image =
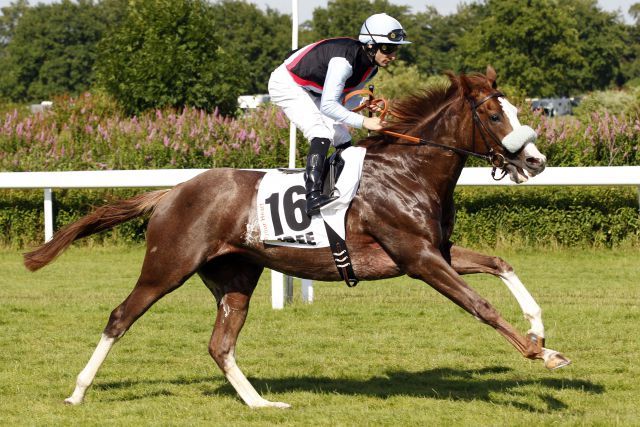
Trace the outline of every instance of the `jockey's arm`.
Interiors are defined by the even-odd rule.
[[[321,99],[321,112],[330,118],[355,128],[362,128],[364,119],[362,115],[353,112],[344,107],[341,103],[341,99],[346,80],[352,75],[352,68],[348,61],[342,57],[334,57],[329,62]]]

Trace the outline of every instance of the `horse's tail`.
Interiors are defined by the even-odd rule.
[[[103,231],[152,211],[157,204],[169,190],[165,189],[141,194],[129,199],[119,201],[109,205],[102,206],[75,222],[67,225],[58,231],[51,240],[32,251],[24,254],[24,265],[31,271],[36,271],[51,262],[75,240]]]

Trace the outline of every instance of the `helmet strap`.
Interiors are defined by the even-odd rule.
[[[375,43],[368,43],[363,45],[363,48],[367,56],[374,65],[376,64],[375,61],[375,56],[378,50],[378,45]]]

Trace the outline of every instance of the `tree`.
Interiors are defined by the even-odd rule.
[[[247,93],[265,93],[271,72],[282,62],[290,50],[291,42],[291,18],[287,15],[283,15],[269,8],[266,12],[261,11],[255,4],[231,0],[224,0],[213,5],[212,23],[226,51],[231,52],[247,61],[250,65],[248,69],[250,81]]]
[[[20,18],[28,8],[28,0],[17,0],[16,2],[12,2],[9,6],[1,8],[2,15],[0,17],[0,48],[6,47],[13,36],[15,29]]]
[[[635,21],[634,25],[627,26],[628,40],[629,38],[628,52],[621,64],[621,71],[626,81],[633,85],[640,85],[640,3],[634,3],[629,9],[629,13],[634,19]]]
[[[179,108],[187,105],[212,111],[217,106],[224,115],[236,111],[238,95],[245,93],[250,84],[250,67],[247,61],[226,45],[230,34],[226,28],[216,25],[215,8],[204,0],[137,0],[129,2],[123,24],[109,32],[99,46],[101,54],[97,66],[98,82],[114,97],[128,113],[133,114],[152,108],[170,106]]]
[[[27,3],[21,1],[10,7],[8,16],[3,13],[3,18],[8,18],[9,25],[3,20],[3,32],[2,39],[7,43],[0,57],[0,67],[3,71],[0,81],[0,93],[13,101],[42,100],[57,94],[66,93],[76,94],[87,89],[92,83],[92,70],[96,56],[96,45],[108,24],[91,0],[80,0],[76,3],[66,0],[49,5],[40,4],[34,7],[26,7]]]
[[[362,25],[367,18],[373,14],[378,13],[386,13],[395,18],[405,25],[408,17],[408,7],[404,6],[393,5],[387,0],[333,0],[328,2],[327,8],[316,8],[313,12],[313,17],[310,23],[310,32],[305,35],[305,44],[317,40],[332,37],[350,37],[357,38]]]
[[[488,63],[494,65],[503,79],[514,86],[525,89],[530,96],[568,95],[586,90],[605,87],[615,81],[619,73],[619,63],[624,50],[624,34],[616,20],[615,15],[604,12],[599,9],[595,0],[526,0],[487,0],[482,6],[486,11],[472,31],[468,31],[460,38],[457,53],[464,69],[483,70]]]
[[[409,38],[414,42],[405,49],[410,53],[406,56],[417,66],[420,73],[427,75],[441,75],[444,71],[451,70],[457,71],[461,69],[461,62],[458,53],[459,40],[467,33],[472,32],[479,21],[484,17],[485,9],[476,3],[458,5],[457,13],[444,16],[440,15],[434,7],[426,7],[426,11],[417,13],[408,23]]]

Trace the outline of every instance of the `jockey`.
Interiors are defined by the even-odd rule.
[[[306,212],[309,217],[319,213],[321,207],[334,200],[322,193],[324,164],[330,145],[337,147],[350,145],[351,138],[347,126],[377,131],[382,128],[379,117],[366,117],[350,111],[351,105],[343,106],[341,102],[348,93],[362,88],[377,72],[379,67],[385,67],[395,59],[399,45],[408,44],[402,25],[395,18],[383,13],[371,15],[363,24],[358,39],[344,37],[321,40],[293,52],[271,75],[268,86],[271,101],[280,107],[287,116],[310,142],[305,174]]]

